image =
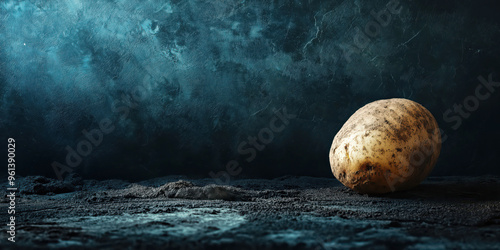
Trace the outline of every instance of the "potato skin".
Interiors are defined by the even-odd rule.
[[[427,177],[436,163],[441,149],[441,135],[437,122],[430,112],[420,104],[406,99],[397,98],[375,101],[364,106],[354,113],[335,136],[329,154],[331,169],[335,177],[344,185],[360,193],[379,194],[409,189],[416,186]]]

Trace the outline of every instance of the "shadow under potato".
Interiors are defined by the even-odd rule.
[[[454,200],[452,199],[463,200],[500,200],[500,183],[497,177],[485,177],[480,177],[482,178],[474,177],[467,178],[463,177],[431,177],[426,181],[414,188],[409,190],[382,195],[382,197],[401,199],[422,199],[426,200],[439,199]]]

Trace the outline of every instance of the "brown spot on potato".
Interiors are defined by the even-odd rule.
[[[375,165],[370,162],[366,162],[362,164],[360,168],[362,170],[366,172],[366,171],[370,171],[374,169],[375,167]]]
[[[350,156],[349,155],[348,148],[349,144],[346,144],[344,148],[345,148],[346,159],[347,158],[350,162]]]
[[[343,171],[339,174],[339,180],[344,180],[346,177],[346,171],[345,170]]]

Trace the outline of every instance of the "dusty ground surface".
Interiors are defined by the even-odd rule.
[[[76,177],[61,182],[43,177],[30,176],[20,180],[20,192],[16,200],[16,243],[9,243],[4,229],[0,245],[1,249],[40,248],[70,248],[149,249],[157,247],[179,249],[252,249],[286,248],[297,249],[353,249],[371,247],[383,249],[418,249],[463,248],[500,249],[500,177],[488,176],[468,178],[462,177],[430,178],[413,190],[382,196],[360,195],[348,189],[333,179],[288,176],[270,180],[240,180],[232,182],[229,186],[217,186],[209,179],[191,180],[181,176],[170,176],[137,183],[130,183],[118,180],[104,181],[82,180]],[[0,211],[4,211],[3,220],[7,222],[7,203],[5,198],[0,205]]]

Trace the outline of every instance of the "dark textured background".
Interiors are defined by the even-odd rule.
[[[10,136],[16,139],[17,174],[55,177],[52,162],[65,163],[67,145],[75,149],[84,138],[82,131],[95,129],[103,119],[109,119],[116,128],[73,170],[87,178],[109,178],[142,179],[171,174],[209,177],[209,171],[219,172],[231,160],[236,160],[243,169],[238,177],[274,177],[288,174],[332,177],[328,161],[328,150],[335,134],[352,113],[369,102],[382,98],[403,97],[419,102],[433,113],[447,137],[433,175],[467,175],[500,174],[497,161],[500,94],[499,88],[454,129],[455,121],[443,117],[444,113],[475,93],[479,75],[500,82],[499,11],[496,1],[400,1],[402,11],[372,39],[365,49],[346,60],[343,51],[354,43],[357,27],[363,30],[373,18],[369,12],[383,10],[389,1],[235,1],[231,0],[209,1],[142,1],[136,0],[110,1],[33,1],[5,1],[0,4],[0,123],[3,141]],[[238,145],[268,126],[274,116],[273,109],[284,108],[296,116],[251,162],[247,162],[248,155],[238,155]]]

